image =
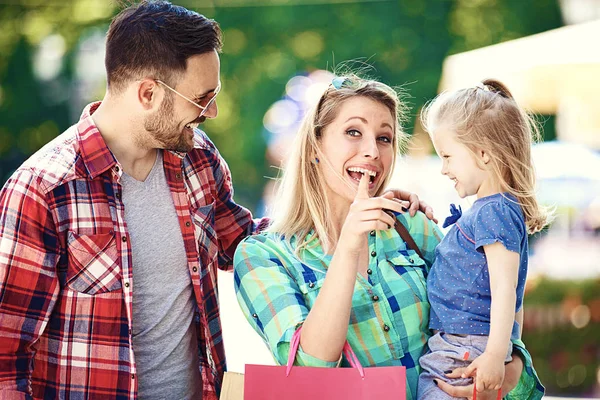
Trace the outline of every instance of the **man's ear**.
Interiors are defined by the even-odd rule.
[[[137,97],[138,101],[142,106],[146,110],[150,110],[156,107],[160,104],[161,96],[158,83],[153,79],[147,78],[137,82]]]

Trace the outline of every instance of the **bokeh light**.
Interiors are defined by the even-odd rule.
[[[312,31],[307,31],[299,34],[294,38],[291,44],[294,52],[296,56],[302,59],[311,59],[319,55],[323,51],[324,47],[324,41],[321,35],[316,32]]]
[[[43,81],[47,81],[56,78],[62,69],[64,56],[66,51],[66,44],[64,38],[58,34],[53,34],[44,38],[41,42],[35,55],[33,66],[36,77]]]
[[[263,124],[266,131],[268,144],[267,155],[268,160],[278,166],[285,162],[290,147],[305,114],[312,105],[317,102],[334,77],[333,73],[323,70],[316,70],[306,75],[302,74],[294,76],[287,81],[284,97],[273,104],[265,114]]]
[[[224,52],[234,55],[238,54],[246,48],[247,42],[246,34],[240,29],[232,28],[224,30],[223,35],[223,42],[228,44],[223,48]]]
[[[585,327],[590,321],[591,313],[589,307],[586,305],[579,305],[572,310],[570,317],[572,323],[576,328],[580,329]]]
[[[291,100],[284,99],[276,102],[270,108],[265,115],[263,122],[266,129],[275,134],[287,132],[294,124],[300,116],[300,109],[297,103]]]
[[[587,371],[584,365],[578,364],[569,369],[568,376],[568,381],[571,386],[579,386],[584,382],[587,375]]]
[[[301,76],[296,76],[290,79],[286,85],[286,95],[295,101],[299,102],[303,101],[305,97],[306,91],[311,84],[311,79],[305,76],[299,75]]]

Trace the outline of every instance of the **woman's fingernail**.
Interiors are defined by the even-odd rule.
[[[452,370],[448,370],[444,371],[444,374],[448,374],[452,372]]]
[[[391,229],[391,225],[389,224],[387,225],[388,229]]]
[[[438,382],[435,378],[433,381],[436,386],[439,386]]]
[[[404,207],[402,207],[402,211],[407,212],[408,210],[408,208]]]

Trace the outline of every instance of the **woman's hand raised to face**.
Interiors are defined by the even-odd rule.
[[[396,221],[386,210],[390,210],[403,213],[403,205],[397,201],[393,199],[393,193],[389,192],[380,197],[371,198],[368,190],[370,177],[367,173],[362,175],[355,198],[351,205],[343,226],[338,243],[338,248],[343,247],[345,251],[353,252],[357,254],[366,248],[367,238],[368,233],[373,230],[381,230],[392,229]]]

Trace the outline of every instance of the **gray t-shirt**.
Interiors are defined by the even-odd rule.
[[[197,337],[194,323],[195,299],[182,236],[174,205],[164,172],[162,152],[159,150],[156,162],[146,180],[141,182],[124,173],[121,179],[123,190],[122,197],[125,209],[125,218],[131,238],[133,280],[132,284],[133,300],[133,347],[138,374],[138,398],[142,400],[153,399],[202,399],[202,383],[199,369]]]

